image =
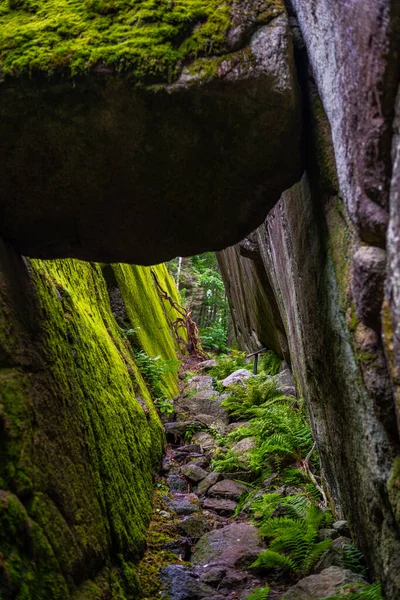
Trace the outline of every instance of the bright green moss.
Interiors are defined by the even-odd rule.
[[[230,0],[4,0],[0,0],[0,61],[5,74],[15,74],[38,71],[47,72],[66,69],[72,75],[84,72],[95,65],[106,65],[120,71],[130,71],[138,81],[148,77],[157,80],[174,80],[184,61],[203,55],[220,53],[225,48],[225,36],[230,20]]]
[[[8,571],[0,571],[0,597],[41,600],[97,598],[95,599],[132,600],[141,596],[135,565],[144,551],[147,529],[152,510],[153,472],[159,463],[164,439],[161,426],[147,389],[137,368],[131,347],[112,314],[107,287],[100,266],[73,260],[42,261],[32,260],[30,264],[35,325],[21,340],[27,340],[35,357],[34,364],[0,369],[0,486],[11,491],[14,504],[10,504],[7,491],[7,509],[2,515],[0,552]],[[175,343],[170,337],[162,306],[155,290],[149,268],[114,266],[123,281],[123,294],[127,309],[141,333],[143,346],[168,358],[175,356]],[[16,538],[25,544],[27,531],[35,532],[34,549],[19,547]],[[16,347],[21,324],[14,319],[7,335],[14,335]],[[171,285],[164,267],[156,267],[164,286]],[[176,390],[176,381],[172,376],[166,385],[173,395]],[[8,310],[15,298],[2,295],[3,304]],[[47,576],[42,571],[39,549],[45,558]],[[9,510],[16,503],[18,510]]]
[[[165,266],[149,267],[117,264],[113,266],[114,273],[123,298],[128,317],[140,346],[149,356],[153,358],[160,355],[163,360],[176,359],[176,354],[179,349],[174,336],[171,332],[170,323],[180,316],[171,306],[169,302],[160,300],[152,273],[154,272],[162,288],[179,304],[179,299],[177,290]],[[178,394],[177,377],[171,373],[167,373],[164,378],[165,392],[168,398],[172,398]],[[185,332],[181,330],[180,335],[184,336]]]

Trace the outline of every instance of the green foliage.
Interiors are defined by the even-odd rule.
[[[362,552],[358,548],[351,544],[347,544],[344,549],[343,562],[345,568],[349,569],[354,572],[361,574],[363,576],[365,576],[367,572],[367,569],[364,556]]]
[[[181,0],[177,2],[166,0],[88,0],[81,2],[70,0],[0,0],[0,59],[4,73],[30,73],[34,71],[51,72],[55,70],[63,70],[73,75],[84,72],[97,65],[107,65],[119,71],[127,71],[138,81],[170,81],[178,76],[182,63],[200,56],[217,55],[225,50],[226,33],[230,20],[230,2],[226,0]]]
[[[215,253],[209,252],[188,258],[178,258],[169,262],[168,267],[178,281],[180,293],[185,299],[186,308],[191,312],[191,316],[199,328],[203,347],[210,352],[219,353],[228,352],[228,329],[232,327],[228,303],[223,282]]]
[[[277,356],[273,350],[269,350],[262,354],[259,363],[259,372],[270,376],[274,376],[278,374],[280,370],[281,363],[281,359]]]
[[[209,371],[210,375],[218,380],[224,379],[225,378],[236,370],[246,368],[244,369],[252,370],[252,366],[251,363],[245,363],[246,356],[246,352],[241,352],[237,350],[232,350],[232,352],[228,354],[222,354],[216,358],[218,364]]]
[[[160,355],[151,358],[147,353],[142,350],[135,350],[134,353],[137,364],[142,375],[155,398],[159,400],[159,406],[161,401],[165,402],[163,386],[162,385],[164,377],[166,373],[177,373],[180,362],[172,359],[168,360],[162,360]]]
[[[207,351],[219,354],[228,350],[227,343],[227,335],[226,326],[221,322],[216,321],[215,323],[207,327],[200,329],[200,335],[202,343],[203,348]]]
[[[200,431],[202,430],[204,426],[203,426],[199,423],[190,423],[186,428],[184,437],[186,440],[190,440],[196,432]]]
[[[267,585],[261,588],[256,588],[251,594],[247,596],[247,600],[267,600],[270,591],[270,587]]]
[[[324,598],[324,600],[384,600],[381,585],[378,581],[370,585],[364,584],[350,584],[345,588],[347,588],[346,592],[336,595]]]
[[[242,431],[235,432],[234,436],[254,437],[257,441],[256,449],[250,452],[251,459],[250,466],[254,472],[261,472],[267,462],[273,462],[277,467],[284,461],[299,460],[307,454],[312,446],[313,440],[306,414],[305,407],[295,399],[284,395],[279,389],[275,380],[269,377],[265,378],[259,375],[248,380],[245,388],[240,384],[230,387],[231,395],[221,402],[232,414],[249,420],[250,425]]]
[[[318,529],[324,525],[326,514],[311,503],[302,517],[303,507],[297,508],[293,505],[294,512],[298,514],[298,518],[284,517],[272,518],[263,523],[260,529],[260,533],[267,538],[272,538],[268,549],[259,555],[251,567],[259,569],[284,568],[296,573],[307,574],[321,556],[331,545],[331,540],[318,541]]]

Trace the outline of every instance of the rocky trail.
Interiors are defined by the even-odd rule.
[[[230,385],[239,383],[245,389],[247,380],[253,376],[247,369],[239,369],[217,384],[214,378],[204,373],[216,363],[208,361],[199,365],[197,374],[188,379],[174,405],[173,412],[162,414],[167,440],[161,474],[157,477],[154,514],[149,532],[147,552],[139,567],[145,600],[164,598],[171,600],[279,600],[318,600],[344,592],[347,598],[366,598],[370,596],[347,596],[362,589],[365,582],[359,568],[350,570],[347,549],[351,547],[350,531],[345,521],[333,522],[316,533],[315,544],[327,544],[318,553],[319,560],[306,577],[283,568],[258,569],[251,566],[268,546],[266,537],[259,533],[260,517],[252,509],[251,501],[273,497],[275,509],[271,512],[273,517],[286,516],[285,502],[298,497],[299,487],[282,483],[275,472],[261,482],[248,467],[248,459],[256,444],[255,437],[245,437],[229,444],[229,434],[249,424],[230,414],[223,402],[229,395]],[[215,457],[226,456],[227,452],[237,456],[237,464],[243,467],[237,471],[215,470]],[[294,387],[290,371],[286,369],[276,376],[281,391],[294,397]]]

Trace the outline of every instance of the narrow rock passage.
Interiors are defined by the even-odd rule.
[[[173,414],[162,414],[167,440],[161,475],[157,478],[153,521],[150,527],[147,552],[139,567],[145,600],[164,598],[171,600],[279,600],[315,600],[348,591],[348,584],[356,591],[365,583],[358,564],[354,561],[355,572],[349,570],[348,549],[352,547],[348,527],[345,521],[330,523],[330,512],[316,508],[320,529],[315,529],[313,547],[317,564],[313,569],[291,570],[279,563],[254,566],[269,546],[257,527],[265,516],[265,497],[271,502],[270,521],[292,516],[291,507],[297,504],[309,507],[311,503],[306,496],[302,499],[300,485],[281,484],[277,473],[270,473],[261,484],[249,465],[250,457],[257,445],[256,437],[250,435],[233,442],[236,433],[252,426],[224,406],[235,382],[246,392],[246,385],[253,376],[247,369],[239,369],[219,382],[205,372],[216,363],[209,362],[199,364],[197,374],[189,378],[175,402]],[[296,403],[290,371],[286,369],[274,378],[275,387],[282,398],[282,390]],[[305,571],[313,573],[295,585]],[[298,543],[304,549],[304,539]],[[303,537],[311,537],[307,530]]]

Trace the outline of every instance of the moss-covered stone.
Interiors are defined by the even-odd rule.
[[[154,0],[91,0],[82,3],[71,0],[0,0],[0,63],[5,74],[16,74],[39,71],[49,73],[59,70],[65,70],[73,75],[84,72],[92,67],[101,65],[132,74],[136,80],[151,79],[164,81],[174,79],[180,71],[184,63],[203,55],[217,55],[227,51],[227,33],[238,7],[230,0],[182,0],[178,2]],[[282,0],[261,1],[255,20],[256,25],[264,24],[283,10]]]
[[[132,350],[112,313],[106,284],[99,265],[70,260],[46,262],[35,260],[25,264],[3,246],[0,264],[1,325],[0,380],[0,482],[1,486],[0,579],[0,597],[42,600],[80,598],[132,600],[141,596],[135,564],[143,553],[152,507],[152,474],[160,459],[163,442],[162,428],[146,387],[136,365]],[[154,287],[147,289],[149,273],[137,268],[115,266],[116,270],[126,274],[124,291],[126,306],[143,330],[143,347],[147,336],[167,359],[175,355],[174,341],[170,340],[162,308]],[[172,375],[165,385],[172,393],[177,387]],[[163,267],[155,267],[160,277],[167,281],[168,276]],[[7,351],[8,339],[15,353],[11,357]],[[139,314],[140,303],[147,304],[147,310]],[[134,297],[136,309],[129,306]]]

